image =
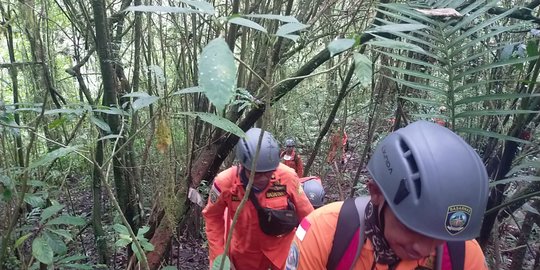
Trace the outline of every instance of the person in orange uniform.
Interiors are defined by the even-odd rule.
[[[295,145],[295,141],[292,139],[287,139],[285,142],[286,149],[285,150],[281,152],[280,156],[283,164],[284,164],[294,169],[297,174],[299,177],[303,177],[303,171],[304,169],[302,160],[300,155],[296,152]]]
[[[330,145],[329,151],[326,160],[328,164],[332,164],[334,162],[335,158],[339,151],[341,154],[341,158],[340,162],[344,162],[346,159],[346,154],[348,142],[348,137],[345,131],[340,128],[339,124],[339,120],[336,119],[333,124],[332,132],[329,139]]]
[[[488,196],[488,179],[486,170],[480,157],[464,140],[447,128],[427,121],[418,121],[396,131],[387,136],[377,147],[368,164],[368,170],[371,177],[367,184],[370,197],[351,198],[354,211],[344,211],[351,201],[332,203],[317,209],[301,222],[290,249],[285,270],[333,269],[386,270],[436,269],[441,270],[463,269],[468,270],[483,270],[487,268],[482,250],[474,238],[479,234]],[[352,232],[349,244],[343,244],[343,231]],[[461,252],[447,252],[454,243],[461,243]],[[361,217],[357,229],[343,229]],[[338,258],[334,255],[339,248],[343,248]],[[361,207],[357,202],[362,199],[366,202]],[[349,216],[341,216],[346,212]]]
[[[276,141],[270,133],[265,131],[261,142],[258,159],[252,164],[262,129],[252,128],[246,132],[246,138],[241,138],[236,147],[236,156],[240,163],[218,174],[214,180],[209,196],[208,204],[202,212],[206,222],[206,231],[209,247],[210,269],[215,258],[219,255],[224,253],[226,225],[224,227],[224,213],[228,211],[225,224],[230,224],[245,193],[251,172],[255,172],[251,192],[254,196],[248,200],[241,212],[234,228],[231,245],[228,254],[235,270],[253,270],[284,269],[289,246],[294,236],[294,231],[299,221],[314,210],[300,185],[298,178],[294,170],[279,162],[279,147]],[[281,235],[269,234],[268,229],[281,229],[286,228],[268,228],[267,224],[261,224],[259,216],[259,211],[275,210],[292,211],[295,219],[294,224],[288,226]],[[267,217],[263,216],[265,222]]]

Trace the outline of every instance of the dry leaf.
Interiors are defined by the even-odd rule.
[[[463,15],[454,9],[452,8],[441,8],[439,9],[414,9],[417,11],[422,13],[426,15],[432,16],[445,17],[462,17]]]

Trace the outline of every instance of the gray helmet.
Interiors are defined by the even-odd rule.
[[[316,180],[314,178],[312,179],[306,180],[306,181],[302,183],[303,187],[303,189],[306,195],[314,208],[318,208],[324,205],[325,192],[323,187],[320,182]]]
[[[285,146],[288,147],[295,147],[295,143],[294,139],[287,139],[285,142]]]
[[[279,152],[279,147],[277,142],[269,132],[265,131],[262,140],[259,153],[259,157],[255,165],[255,168],[252,168],[252,163],[256,153],[256,149],[260,134],[262,130],[258,128],[252,128],[246,132],[246,138],[241,138],[237,144],[236,149],[236,157],[244,167],[250,170],[254,170],[256,172],[266,172],[275,170],[278,166],[280,161]]]
[[[482,161],[476,152],[460,137],[448,129],[433,123],[425,121],[418,121],[394,132],[387,136],[377,147],[368,164],[368,171],[381,190],[387,202],[397,217],[406,227],[419,233],[433,238],[448,241],[461,241],[474,238],[479,234],[488,196],[488,180],[487,173]]]

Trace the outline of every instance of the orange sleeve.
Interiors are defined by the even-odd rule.
[[[303,160],[302,162],[301,156],[297,154],[296,157],[296,170],[298,177],[303,177],[304,171]]]
[[[223,190],[221,190],[217,178],[214,182],[210,191],[208,202],[202,213],[206,223],[206,232],[208,241],[210,266],[212,266],[212,261],[219,255],[224,253],[224,235],[225,231],[224,224],[224,212],[227,206],[226,201],[224,198]]]
[[[337,202],[321,207],[305,218],[298,227],[288,255],[286,266],[286,270],[302,270],[325,269],[330,251],[332,247],[335,230],[337,222],[337,216],[342,202]]]
[[[476,240],[468,240],[470,241],[466,241],[465,251],[466,249],[465,258],[465,262],[464,269],[487,270],[488,270],[487,264],[482,250],[480,246],[477,242]]]
[[[291,180],[292,184],[288,186],[290,187],[288,193],[291,194],[291,199],[295,206],[296,210],[299,220],[301,220],[313,211],[314,209],[309,200],[305,194],[299,182],[299,179],[295,177]]]

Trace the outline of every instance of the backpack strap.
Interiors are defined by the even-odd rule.
[[[452,270],[464,270],[465,258],[465,242],[463,241],[453,241],[451,242],[447,242],[447,246],[450,257],[450,259],[452,266]]]
[[[331,251],[327,263],[326,268],[332,270],[351,269],[359,256],[365,240],[364,233],[364,211],[366,206],[370,199],[369,197],[360,197],[358,198],[349,198],[344,202],[339,214],[335,233]]]

